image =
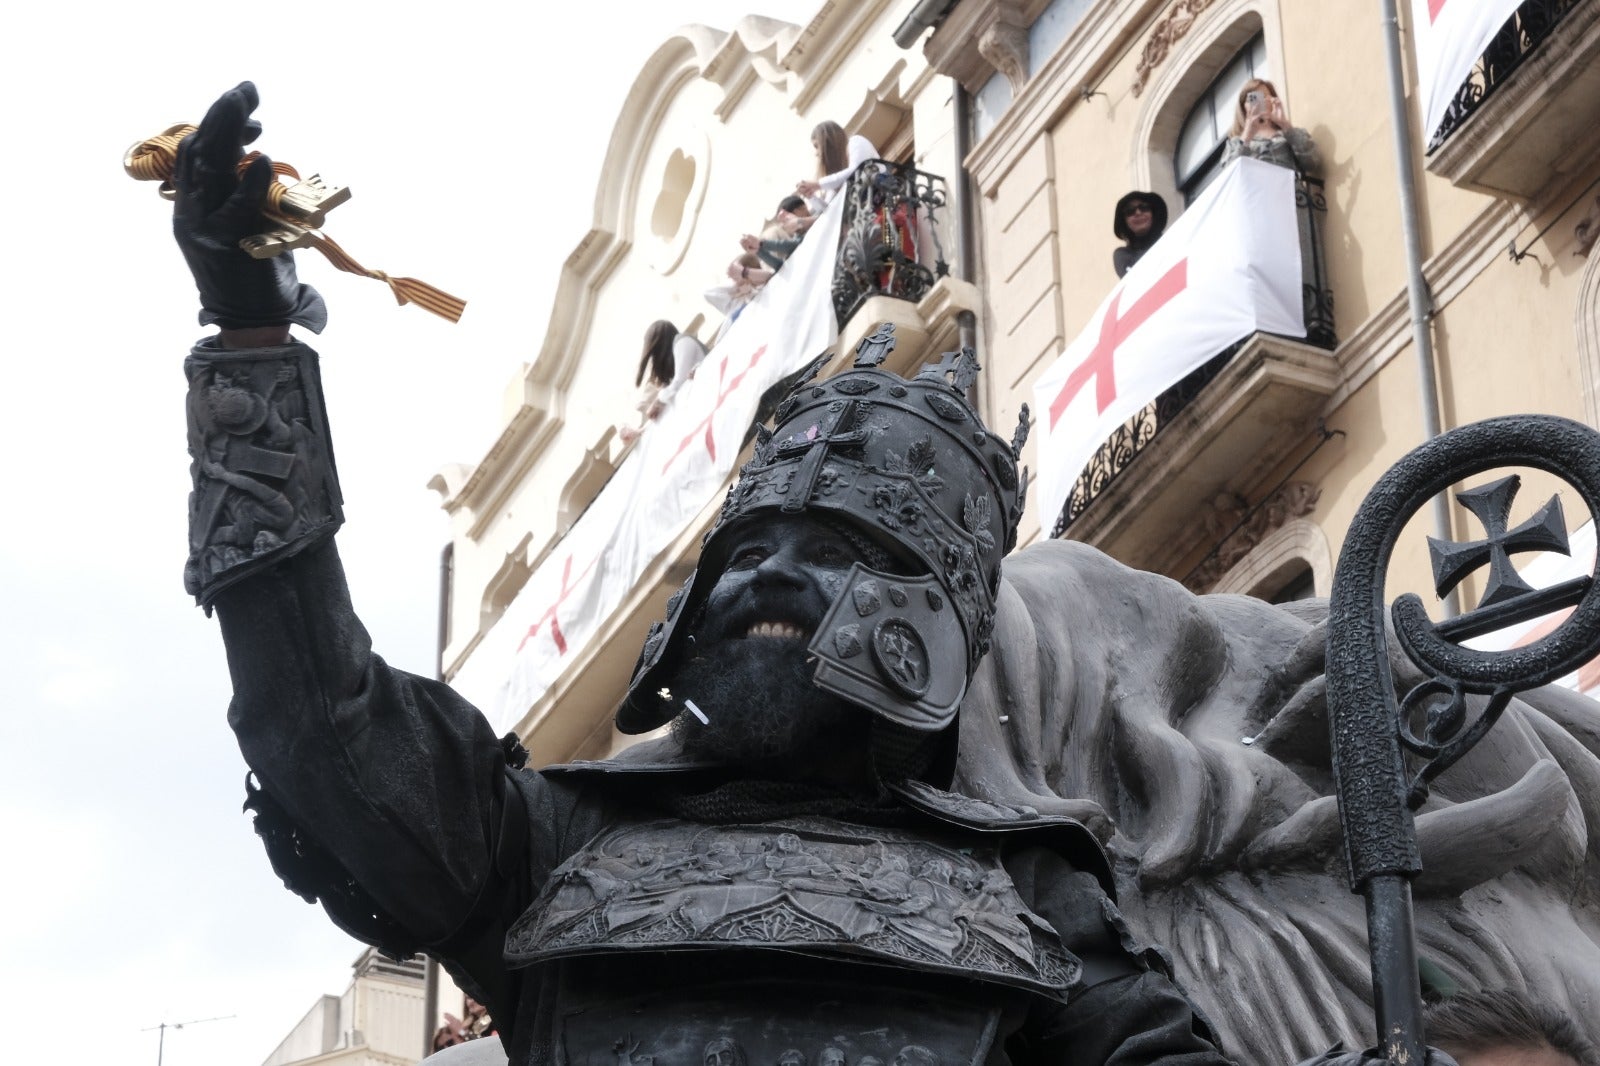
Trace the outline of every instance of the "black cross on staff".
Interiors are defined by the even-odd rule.
[[[971,348],[963,347],[960,351],[943,353],[940,362],[933,364],[925,364],[918,377],[934,377],[946,381],[964,394],[968,391],[976,379],[981,368],[974,352]]]
[[[1514,475],[1457,494],[1457,500],[1477,517],[1487,533],[1486,539],[1457,543],[1428,538],[1438,596],[1444,596],[1469,573],[1488,563],[1490,571],[1479,608],[1490,606],[1534,591],[1515,570],[1510,561],[1510,554],[1542,550],[1570,554],[1559,497],[1554,496],[1535,515],[1514,529],[1507,531],[1510,509],[1520,485],[1520,476]]]
[[[777,446],[778,458],[788,458],[801,454],[805,455],[781,509],[783,513],[797,513],[805,508],[818,480],[829,448],[863,443],[867,438],[866,430],[848,428],[856,422],[859,400],[849,399],[844,402],[833,422],[832,426],[824,429],[820,422],[810,435],[792,437]]]

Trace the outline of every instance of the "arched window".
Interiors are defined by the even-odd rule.
[[[1317,525],[1303,517],[1294,517],[1262,537],[1253,548],[1204,591],[1251,595],[1277,604],[1313,597],[1332,588],[1333,555],[1325,535]]]
[[[1309,565],[1304,565],[1279,580],[1283,582],[1275,592],[1269,592],[1261,597],[1275,604],[1279,604],[1308,599],[1316,597],[1315,578],[1313,572]]]
[[[1197,100],[1184,119],[1174,154],[1174,178],[1185,205],[1191,203],[1218,172],[1237,103],[1238,94],[1245,82],[1255,77],[1263,77],[1266,69],[1266,47],[1264,35],[1258,32],[1223,68]]]

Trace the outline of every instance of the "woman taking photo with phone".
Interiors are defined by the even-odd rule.
[[[1225,164],[1243,155],[1292,169],[1304,175],[1316,176],[1321,171],[1321,159],[1314,142],[1307,130],[1291,125],[1282,100],[1272,83],[1264,79],[1252,78],[1241,89],[1223,160]]]

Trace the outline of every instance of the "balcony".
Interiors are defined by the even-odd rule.
[[[1071,537],[1099,548],[1132,567],[1172,574],[1202,546],[1203,528],[1195,519],[1201,507],[1222,491],[1251,502],[1263,495],[1268,477],[1312,431],[1339,382],[1339,368],[1329,351],[1298,341],[1258,332],[1199,372],[1213,375],[1205,382],[1174,399],[1160,422],[1148,407],[1099,452],[1081,481],[1094,488],[1088,504],[1071,522]],[[1132,473],[1111,472],[1111,462],[1138,458]]]
[[[1521,5],[1487,48],[1457,94],[1428,149],[1427,170],[1459,186],[1495,195],[1530,200],[1547,186],[1585,165],[1593,148],[1594,130],[1600,127],[1600,0],[1529,0]]]
[[[879,159],[861,164],[846,187],[839,252],[833,279],[832,296],[836,318],[841,331],[873,296],[884,296],[919,304],[950,271],[946,256],[948,190],[944,179],[909,166]]]
[[[721,509],[724,490],[748,441],[751,421],[763,422],[819,353],[830,347],[837,319],[844,324],[834,349],[846,353],[882,319],[896,325],[898,345],[888,366],[913,367],[954,337],[958,313],[979,306],[973,286],[948,276],[944,181],[910,167],[875,161],[864,164],[828,214],[821,217],[783,267],[786,284],[769,286],[718,342],[695,377],[628,448],[620,448],[608,426],[583,450],[560,492],[557,521],[520,541],[485,585],[477,632],[457,638],[446,652],[450,680],[502,729],[515,728],[532,747],[563,755],[602,755],[614,741],[606,713],[620,698],[651,624],[665,616],[667,600],[693,569],[703,535]],[[589,707],[593,713],[552,713],[558,705]]]
[[[1295,185],[1296,210],[1300,220],[1303,311],[1308,333],[1304,341],[1257,333],[1235,344],[1172,387],[1120,427],[1095,453],[1072,488],[1050,534],[1089,542],[1128,564],[1161,572],[1175,566],[1193,547],[1182,531],[1197,528],[1188,520],[1200,502],[1225,489],[1246,498],[1311,428],[1338,383],[1338,366],[1330,354],[1337,344],[1323,238],[1326,203],[1322,181],[1298,176]]]

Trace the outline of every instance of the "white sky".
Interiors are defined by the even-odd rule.
[[[0,568],[7,698],[0,719],[0,827],[9,857],[0,870],[0,998],[12,1011],[7,1061],[155,1062],[158,1023],[238,1015],[167,1034],[168,1066],[258,1066],[321,993],[342,993],[359,946],[278,883],[240,807],[244,766],[224,719],[229,691],[220,636],[181,590],[187,488],[181,360],[197,336],[195,292],[168,232],[168,205],[120,171],[125,148],[175,121],[197,121],[216,94],[248,77],[261,89],[262,150],[355,191],[326,228],[366,266],[425,279],[470,301],[460,326],[394,303],[382,284],[336,273],[317,256],[301,255],[300,275],[323,291],[332,315],[319,348],[347,507],[341,546],[359,612],[388,661],[421,674],[434,671],[437,564],[449,529],[425,481],[445,462],[476,462],[497,432],[502,385],[538,349],[560,263],[589,226],[596,175],[613,120],[640,64],[677,25],[695,21],[726,29],[750,9],[803,24],[816,0],[655,0],[525,7],[468,0],[440,3],[209,4],[184,8],[68,0],[13,8],[0,73],[0,112],[8,138],[0,180],[4,217],[5,381],[0,449],[8,461]]]

